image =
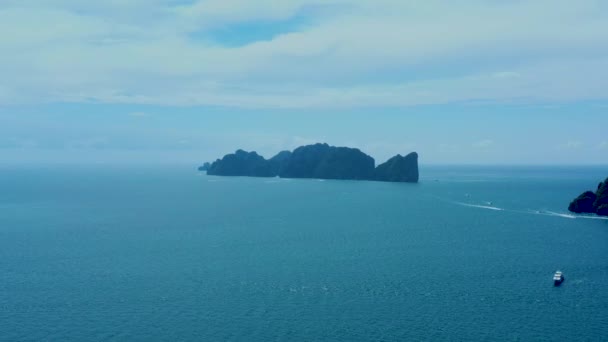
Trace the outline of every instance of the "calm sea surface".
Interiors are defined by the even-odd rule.
[[[608,339],[608,220],[573,217],[565,211],[569,200],[608,177],[608,168],[423,167],[420,185],[367,182],[205,177],[187,168],[4,167],[0,169],[0,341],[403,341],[407,340],[564,341],[599,341]],[[553,288],[552,275],[559,268],[567,278],[561,288]]]

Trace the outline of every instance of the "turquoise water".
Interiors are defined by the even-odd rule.
[[[573,218],[564,210],[571,199],[608,176],[608,168],[556,168],[446,167],[422,168],[422,182],[416,185],[368,182],[206,177],[186,168],[39,168],[0,168],[0,341],[285,341],[522,340],[605,340],[608,335],[608,220]],[[565,272],[566,280],[561,288],[552,287],[552,275],[557,268]]]

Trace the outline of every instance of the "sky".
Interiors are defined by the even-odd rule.
[[[315,142],[358,147],[381,162],[398,153],[417,151],[423,164],[608,164],[608,2],[601,0],[460,0],[365,0],[117,0],[95,1],[67,0],[1,0],[0,5],[0,135],[0,163],[200,163],[213,160],[239,148],[257,151],[268,158],[280,151]]]

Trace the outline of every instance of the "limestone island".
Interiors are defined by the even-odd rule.
[[[608,178],[603,182],[599,183],[596,192],[588,191],[585,192],[572,201],[569,206],[569,211],[576,213],[594,213],[601,216],[608,216]]]
[[[199,171],[206,171],[208,175],[225,176],[271,177],[292,178],[305,178],[343,180],[369,180],[389,182],[400,182],[415,183],[419,182],[418,154],[413,152],[405,156],[398,155],[390,159],[386,163],[376,166],[373,158],[356,148],[337,147],[319,143],[300,147],[291,152],[285,150],[268,160],[254,152],[239,150],[211,163],[207,163],[199,168]]]
[[[212,165],[208,162],[205,162],[203,165],[198,168],[198,171],[208,171],[211,166]]]

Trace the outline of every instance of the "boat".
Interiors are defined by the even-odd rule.
[[[554,286],[560,286],[564,280],[564,277],[562,272],[557,270],[553,278],[554,284]]]

